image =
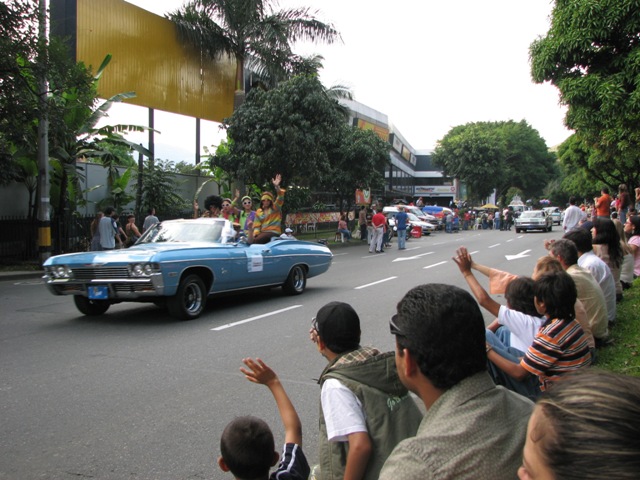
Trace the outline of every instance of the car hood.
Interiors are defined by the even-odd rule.
[[[45,261],[44,266],[69,264],[88,263],[98,264],[109,263],[120,263],[152,261],[155,255],[160,252],[183,251],[193,248],[229,248],[230,244],[218,244],[202,242],[190,242],[168,243],[147,243],[133,246],[129,248],[104,251],[98,251],[74,253],[58,255],[50,258]]]

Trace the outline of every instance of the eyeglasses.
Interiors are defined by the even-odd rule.
[[[241,202],[245,205],[251,205],[252,203],[252,201],[249,200]]]
[[[231,205],[227,203],[223,204],[222,205],[223,209],[224,207],[228,207]]]
[[[312,330],[313,329],[317,331],[318,330],[318,326],[316,317],[313,317],[311,321]]]
[[[395,315],[393,315],[389,321],[390,332],[392,335],[406,337],[405,333],[400,329],[396,323],[395,323],[398,317],[396,313]]]

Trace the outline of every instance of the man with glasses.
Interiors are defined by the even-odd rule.
[[[439,284],[429,284],[416,287],[409,291],[397,305],[397,314],[390,320],[390,330],[396,341],[395,360],[400,381],[422,400],[427,410],[416,435],[399,443],[384,464],[379,478],[383,480],[445,478],[476,478],[509,479],[516,478],[521,459],[528,421],[533,405],[528,399],[495,385],[487,371],[484,321],[478,305],[469,293],[455,286]]]
[[[317,466],[314,470],[314,478],[323,480],[334,479],[377,479],[382,465],[389,454],[400,441],[415,434],[422,416],[413,400],[399,381],[395,367],[393,352],[382,353],[373,347],[360,346],[361,331],[359,317],[351,305],[341,302],[331,302],[321,308],[313,320],[310,335],[318,350],[329,362],[320,377],[321,392],[319,472]]]

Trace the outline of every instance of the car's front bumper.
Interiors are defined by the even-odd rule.
[[[114,299],[131,300],[146,297],[157,297],[165,295],[163,278],[161,273],[155,273],[148,276],[133,278],[123,269],[118,270],[113,268],[73,270],[73,278],[55,278],[50,274],[46,273],[43,278],[49,291],[55,295],[79,295],[88,296],[88,286],[106,286],[108,290],[108,299]]]

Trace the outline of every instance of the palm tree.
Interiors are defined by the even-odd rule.
[[[176,24],[180,37],[195,46],[205,58],[215,59],[225,55],[236,59],[236,77],[234,110],[244,102],[245,92],[244,69],[250,64],[263,81],[266,77],[272,84],[286,78],[291,71],[296,58],[291,49],[291,44],[300,40],[322,41],[328,43],[339,39],[339,35],[332,24],[326,24],[318,20],[308,8],[299,8],[273,11],[274,0],[194,0],[166,16]]]

